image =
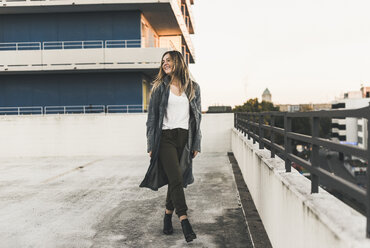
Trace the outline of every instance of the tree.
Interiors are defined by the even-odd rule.
[[[279,111],[279,109],[278,107],[274,107],[273,103],[264,101],[263,100],[260,104],[257,97],[252,99],[250,99],[247,101],[242,105],[235,106],[235,107],[233,110],[233,112],[262,112]]]

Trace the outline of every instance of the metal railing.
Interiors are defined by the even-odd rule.
[[[103,105],[83,105],[81,106],[45,106],[44,109],[44,114],[69,114],[80,113],[84,114],[89,113],[105,113],[105,106]]]
[[[253,143],[258,142],[260,150],[268,146],[271,152],[272,159],[278,151],[285,161],[285,168],[286,172],[291,172],[292,161],[302,166],[311,173],[311,193],[318,193],[319,189],[319,182],[320,178],[325,179],[326,183],[348,194],[358,201],[366,206],[366,215],[367,219],[366,234],[370,239],[370,173],[367,169],[367,185],[366,190],[340,177],[335,175],[320,167],[319,158],[319,149],[322,148],[337,152],[354,156],[365,160],[370,161],[370,141],[368,136],[367,143],[367,149],[363,149],[355,146],[343,144],[319,137],[320,123],[320,118],[363,118],[367,119],[367,129],[370,130],[370,107],[360,108],[360,109],[305,112],[298,112],[294,113],[284,112],[240,113],[235,113],[234,118],[234,127],[248,137],[253,139]],[[312,149],[311,158],[309,162],[293,154],[293,141],[303,142],[310,145]],[[306,135],[292,131],[292,120],[295,118],[309,118],[311,123],[311,135]],[[277,135],[283,136],[284,140],[283,145],[277,144],[275,140]],[[283,118],[283,127],[278,127],[275,125],[277,118]]]
[[[5,115],[28,115],[37,114],[42,115],[43,113],[43,108],[40,106],[37,106],[33,107],[0,107],[0,114]]]
[[[137,48],[141,47],[141,39],[132,39],[130,40],[97,40],[75,41],[55,41],[33,42],[12,42],[0,43],[0,51],[8,51],[29,50],[49,50],[80,49],[103,48]]]
[[[107,113],[136,113],[145,112],[144,106],[142,105],[107,105]]]
[[[147,112],[145,106],[141,105],[81,105],[74,106],[43,106],[45,107],[40,106],[20,107],[0,107],[0,115],[31,115],[38,114],[36,115],[51,114],[79,114],[102,113],[140,113]]]

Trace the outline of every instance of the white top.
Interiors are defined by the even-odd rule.
[[[181,96],[178,96],[174,94],[170,91],[167,108],[163,121],[162,129],[169,129],[180,128],[188,130],[189,120],[189,101],[185,93],[183,92]]]

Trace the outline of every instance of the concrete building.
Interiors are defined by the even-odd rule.
[[[262,96],[262,101],[271,102],[272,102],[272,96],[269,90],[267,89],[269,88],[266,88],[263,93]]]
[[[312,111],[327,110],[331,109],[331,104],[327,103],[324,103],[320,104],[301,104],[297,105],[291,104],[280,104],[275,106],[279,107],[279,110],[283,112],[294,112],[303,111],[301,112],[308,111]]]
[[[370,98],[370,87],[366,87],[362,86],[360,90],[361,90],[362,94],[362,98]]]
[[[366,119],[348,118],[332,118],[332,139],[345,144],[355,145],[367,149],[367,123]],[[369,106],[370,102],[370,97],[366,98],[367,97],[363,98],[362,90],[358,91],[349,92],[344,94],[344,98],[340,100],[336,100],[332,105],[332,109],[355,109]],[[365,95],[366,97],[366,90]]]
[[[362,95],[363,95],[362,91],[350,91],[345,93],[344,93],[342,98],[345,99],[352,99],[363,98]]]
[[[232,107],[230,106],[209,106],[208,109],[207,113],[231,113],[232,111]]]
[[[193,0],[138,0],[134,1],[116,0],[57,0],[53,1],[37,0],[0,0],[0,107],[4,108],[24,106],[37,106],[44,110],[46,106],[74,106],[93,106],[97,105],[106,110],[109,105],[119,105],[123,111],[125,105],[136,106],[137,110],[143,111],[148,103],[148,95],[152,78],[159,68],[161,55],[166,51],[175,49],[181,51],[188,63],[195,63],[194,47],[189,35],[194,33],[194,20],[192,12]]]

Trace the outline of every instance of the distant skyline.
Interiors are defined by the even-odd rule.
[[[360,0],[353,1],[347,0],[313,0],[307,1],[285,0],[276,1],[272,0],[242,0],[218,1],[196,0],[193,6],[193,12],[195,19],[195,34],[192,38],[194,43],[196,56],[196,63],[190,66],[190,70],[201,86],[202,94],[202,105],[204,110],[213,105],[240,105],[251,98],[260,98],[263,92],[267,87],[272,95],[272,101],[277,104],[323,103],[330,102],[344,92],[359,90],[362,84],[370,86],[370,16],[367,12],[370,8],[370,1]]]

